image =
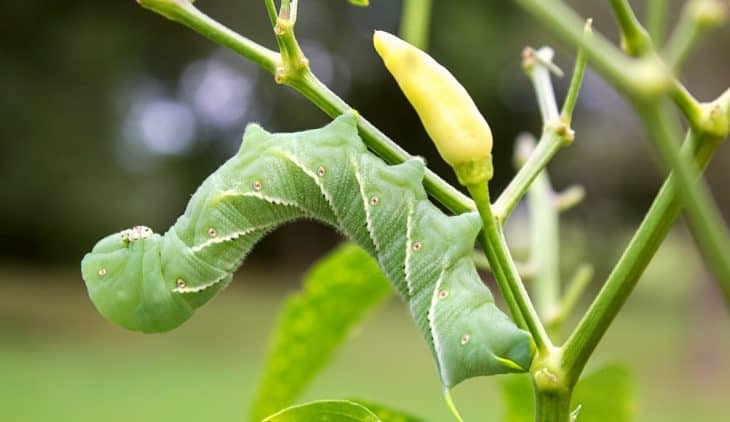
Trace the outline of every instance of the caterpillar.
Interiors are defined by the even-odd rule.
[[[176,328],[231,281],[234,272],[257,241],[279,225],[300,218],[312,218],[334,227],[374,256],[400,296],[407,302],[412,316],[433,352],[443,386],[449,388],[473,376],[526,371],[535,349],[530,335],[516,326],[495,304],[493,297],[478,275],[472,259],[474,241],[482,225],[476,213],[447,216],[429,201],[422,184],[424,162],[416,158],[391,167],[367,151],[356,130],[357,114],[349,111],[322,128],[300,132],[271,134],[255,123],[247,126],[239,152],[208,177],[193,195],[184,213],[163,236],[141,225],[103,238],[82,260],[81,269],[91,299],[102,316],[132,331],[159,332]]]

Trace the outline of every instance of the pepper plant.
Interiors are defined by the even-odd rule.
[[[639,21],[628,0],[609,0],[622,36],[619,47],[591,29],[591,25],[561,0],[513,0],[578,52],[567,96],[559,108],[551,81],[551,72],[561,72],[553,63],[550,47],[523,51],[523,66],[533,86],[544,125],[538,141],[528,136],[517,141],[516,154],[520,169],[499,196],[487,186],[492,174],[490,130],[464,90],[443,67],[412,45],[425,49],[428,34],[431,0],[404,0],[401,31],[404,41],[383,33],[376,33],[375,46],[420,117],[445,160],[452,165],[469,196],[425,168],[422,185],[431,198],[456,215],[478,213],[481,229],[478,239],[483,252],[475,252],[474,262],[492,272],[515,325],[529,334],[531,349],[529,366],[497,356],[498,361],[516,371],[528,371],[534,394],[534,421],[590,420],[591,403],[579,401],[581,374],[594,351],[682,211],[686,213],[692,233],[726,300],[730,303],[730,234],[700,174],[730,131],[730,88],[708,103],[697,100],[680,82],[681,68],[692,49],[707,31],[725,22],[728,4],[719,0],[688,0],[670,37],[664,37],[668,8],[665,0],[647,0],[646,27]],[[555,197],[545,167],[561,149],[580,141],[571,124],[586,65],[594,68],[633,105],[667,171],[666,179],[634,235],[586,311],[562,343],[557,336],[592,276],[589,265],[579,268],[569,283],[562,283],[558,269],[559,249],[558,229],[559,211],[580,201],[581,191],[571,190]],[[356,400],[329,400],[289,407],[368,309],[386,297],[389,288],[375,262],[363,252],[348,245],[325,258],[308,274],[303,291],[289,300],[281,312],[261,384],[250,419],[275,421],[308,420],[404,421],[417,419],[373,403]],[[295,36],[298,0],[263,0],[279,50],[271,50],[227,28],[199,10],[190,0],[138,0],[140,5],[188,27],[247,58],[272,74],[275,83],[295,89],[332,118],[346,114],[342,121],[351,122],[372,154],[392,165],[415,160],[365,117],[353,114],[352,107],[316,78]],[[525,275],[512,256],[503,231],[504,224],[525,195],[529,206],[532,244],[530,292],[523,281]],[[140,228],[125,232],[127,244],[153,235]],[[198,292],[202,289],[179,277],[176,289],[179,293]],[[459,292],[436,289],[432,303]],[[448,370],[434,345],[442,377],[448,379]],[[449,393],[445,398],[456,419],[461,418]],[[688,124],[684,137],[675,107]],[[257,180],[252,187],[256,193],[267,187]],[[476,335],[462,335],[461,344],[466,345]],[[367,6],[367,0],[349,0],[357,6]],[[426,246],[417,242],[410,244],[415,252]],[[370,206],[379,205],[379,197],[371,196]],[[96,271],[99,277],[107,276],[107,268]],[[322,166],[316,172],[322,178],[327,172]],[[219,234],[211,227],[207,233],[214,238]],[[393,58],[407,50],[407,59]],[[490,369],[491,373],[510,371]]]

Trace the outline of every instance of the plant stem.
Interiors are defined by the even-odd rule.
[[[571,126],[572,116],[578,97],[584,76],[587,63],[586,55],[583,46],[579,47],[569,88],[564,101],[560,116],[560,119],[569,127]],[[584,27],[584,37],[590,37],[592,34],[592,20],[588,19]]]
[[[276,24],[277,19],[278,15],[274,1],[275,0],[264,0],[265,5],[272,27],[273,28]]]
[[[523,68],[531,81],[536,95],[544,126],[547,122],[557,121],[559,117],[557,103],[550,75],[550,70],[548,66],[552,64],[552,59],[554,55],[554,51],[548,47],[543,47],[536,51],[530,48],[523,50]]]
[[[622,46],[627,53],[632,56],[639,56],[644,54],[652,48],[651,40],[648,33],[642,26],[635,15],[633,10],[627,0],[610,0],[610,3],[616,16],[622,35]]]
[[[544,322],[557,312],[559,297],[559,251],[558,212],[553,203],[554,193],[546,170],[542,170],[530,186],[526,196],[529,207],[530,241],[530,266],[535,269],[535,275],[531,288],[534,298],[534,304],[540,316]],[[524,136],[517,139],[516,153],[518,165],[521,160],[522,156],[527,156],[535,149],[535,139],[531,136]]]
[[[485,271],[492,272],[492,268],[487,259],[484,252],[480,250],[475,250],[473,256],[474,263],[477,269]],[[521,278],[524,280],[531,280],[534,276],[534,272],[532,268],[529,263],[521,262],[516,260],[515,265]]]
[[[648,0],[647,7],[647,17],[646,19],[648,32],[652,40],[654,45],[661,45],[664,37],[667,13],[668,8],[667,5],[667,0]]]
[[[567,372],[567,378],[573,382],[577,380],[585,364],[612,321],[633,290],[643,272],[665,238],[681,211],[676,177],[673,172],[666,180],[641,224],[621,257],[613,269],[598,295],[568,340],[563,347],[562,365]],[[686,160],[694,156],[698,167],[705,168],[719,143],[709,139],[704,139],[691,130],[681,153]]]
[[[692,49],[697,43],[705,32],[710,29],[721,24],[726,18],[726,6],[714,0],[689,0],[685,4],[677,24],[668,42],[663,51],[663,55],[670,66],[675,70],[680,68]]]
[[[552,190],[547,172],[543,170],[534,181],[528,192],[528,199],[530,219],[531,245],[530,264],[537,270],[532,286],[535,299],[535,305],[540,316],[545,319],[557,312],[560,288],[559,281],[559,232],[558,213],[552,203]]]
[[[258,44],[238,34],[207,16],[192,5],[188,0],[139,0],[142,6],[178,22],[205,36],[218,44],[229,48],[244,57],[249,59],[274,75],[282,64],[281,55]],[[298,76],[284,80],[287,84],[302,94],[330,116],[334,117],[352,108],[317,79],[307,68],[300,72]],[[454,213],[461,213],[475,210],[474,203],[466,196],[427,168],[423,184],[432,197]],[[360,118],[358,127],[366,145],[387,162],[398,163],[414,158],[364,118]]]
[[[303,95],[328,115],[334,117],[352,109],[348,104],[334,93],[311,72],[307,72],[300,81],[292,81],[291,86]],[[370,149],[388,163],[398,163],[414,158],[391,140],[381,131],[364,118],[359,118],[358,125],[361,136]],[[475,204],[467,197],[427,168],[424,180],[424,185],[429,194],[448,209],[455,213],[461,213],[475,210]]]
[[[722,287],[730,286],[730,232],[714,202],[707,186],[699,176],[700,172],[694,160],[682,158],[677,150],[675,138],[668,116],[670,112],[665,104],[640,106],[639,110],[663,160],[674,172],[678,191],[689,218],[690,226],[700,248]],[[730,301],[730,290],[725,289],[726,300]]]
[[[679,81],[675,79],[669,92],[670,97],[682,112],[686,118],[690,121],[692,125],[697,126],[699,125],[702,119],[702,112],[701,105],[683,85]]]
[[[192,29],[220,45],[229,48],[244,57],[252,61],[269,72],[274,73],[280,62],[280,55],[276,52],[266,48],[231,30],[198,10],[190,1],[184,0],[138,0],[140,5]]]
[[[502,292],[511,292],[515,303],[510,304],[511,315],[522,315],[528,330],[532,335],[539,352],[552,349],[552,344],[527,293],[510,253],[500,225],[492,213],[490,204],[489,193],[486,181],[482,184],[466,186],[474,200],[482,220],[483,228],[481,233],[482,243],[491,267],[501,273],[497,279]]]
[[[591,37],[584,37],[584,20],[562,1],[554,0],[513,0],[530,12],[555,33],[570,41],[574,45],[584,47],[586,55],[591,64],[612,83],[624,92],[633,92],[651,95],[657,95],[665,90],[671,78],[651,56],[641,59],[631,59],[626,56],[600,34],[596,33]]]
[[[432,0],[403,0],[400,28],[400,37],[415,46],[425,51],[428,49],[429,27],[432,4]]]
[[[556,313],[544,321],[549,332],[560,330],[562,324],[565,320],[573,311],[580,298],[593,277],[593,266],[589,264],[583,264],[578,268],[568,284],[563,297]]]
[[[551,391],[545,392],[535,388],[535,412],[535,422],[571,422],[571,396],[572,391],[560,392],[561,393]]]
[[[522,198],[533,181],[565,143],[564,139],[554,127],[546,127],[542,136],[535,149],[525,164],[520,169],[500,195],[493,205],[493,211],[496,219],[500,222],[504,222],[514,209]]]

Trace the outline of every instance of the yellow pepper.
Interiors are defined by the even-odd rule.
[[[376,31],[373,38],[374,46],[384,63],[419,116],[422,123],[443,159],[454,168],[460,183],[467,186],[479,184],[491,179],[492,173],[491,153],[492,145],[492,134],[488,124],[465,89],[449,71],[426,53],[393,35],[382,31]]]

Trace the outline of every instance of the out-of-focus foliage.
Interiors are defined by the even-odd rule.
[[[264,419],[264,422],[299,422],[303,421],[320,422],[343,422],[347,421],[356,422],[422,422],[421,420],[382,405],[358,401],[336,400],[329,400],[325,401],[317,401],[287,408]]]
[[[335,351],[352,332],[368,311],[388,296],[391,288],[374,259],[363,250],[352,244],[345,244],[318,262],[305,277],[302,291],[289,297],[280,312],[272,337],[263,376],[253,406],[250,419],[255,422],[270,414],[291,404],[329,360]]]
[[[354,402],[348,401],[340,400],[338,401],[319,401],[291,407],[284,410],[264,419],[264,422],[294,422],[303,421],[320,422],[337,421],[368,422],[384,422],[364,406]]]
[[[581,422],[626,422],[634,420],[635,414],[635,396],[631,371],[624,365],[613,364],[604,366],[590,373],[579,380],[572,398],[572,408],[577,416],[577,420]],[[531,422],[534,417],[534,397],[529,377],[521,375],[506,377],[500,384],[502,396],[506,404],[505,422]]]
[[[424,420],[415,416],[388,408],[381,404],[377,404],[373,402],[357,399],[352,401],[362,405],[366,407],[384,422],[424,422]]]

